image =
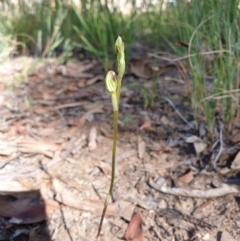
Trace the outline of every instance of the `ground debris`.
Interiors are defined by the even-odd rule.
[[[27,66],[22,65],[16,71],[16,64],[21,63],[21,59],[15,60],[11,71],[11,64],[7,63],[8,70],[3,76],[0,81],[0,111],[1,115],[0,142],[0,240],[8,239],[14,236],[16,241],[29,240],[94,240],[96,235],[104,200],[109,187],[111,167],[112,131],[112,107],[103,83],[104,76],[98,63],[87,60],[59,66],[54,58],[45,63],[40,61],[34,71],[27,75],[28,68],[34,60],[25,61]],[[196,240],[223,240],[227,237],[232,237],[236,240],[240,240],[239,223],[240,223],[238,190],[238,152],[237,145],[227,153],[227,145],[217,161],[216,173],[211,165],[214,159],[213,152],[219,154],[219,144],[212,150],[204,128],[199,133],[192,120],[191,107],[181,101],[186,97],[186,83],[178,69],[172,65],[160,60],[154,66],[150,54],[148,59],[137,59],[131,66],[131,71],[134,76],[126,75],[124,81],[130,84],[134,81],[151,88],[152,81],[144,82],[157,73],[158,95],[175,95],[174,104],[171,98],[156,101],[149,109],[144,109],[144,101],[138,88],[123,88],[120,106],[119,131],[116,162],[117,166],[113,196],[103,226],[103,240],[110,241],[122,238],[136,207],[141,215],[144,233],[139,236],[137,240]],[[17,85],[14,80],[17,71],[23,73],[23,81]],[[239,130],[232,133],[234,143],[238,142]],[[179,69],[186,72],[183,64],[179,62]],[[219,183],[212,181],[216,177]],[[15,88],[9,89],[10,83]]]

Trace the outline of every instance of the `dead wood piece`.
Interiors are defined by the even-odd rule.
[[[87,211],[87,212],[91,212],[98,216],[101,216],[104,203],[104,202],[100,200],[96,200],[86,199],[81,198],[82,194],[80,193],[73,193],[69,188],[69,186],[64,183],[60,180],[56,178],[55,177],[52,181],[52,188],[56,194],[55,199],[59,202],[67,206],[77,209]],[[113,216],[118,216],[122,217],[127,220],[130,220],[134,209],[134,205],[133,205],[129,202],[121,200],[118,201],[113,203],[109,203],[106,213],[106,215]]]
[[[188,229],[193,227],[192,225],[200,226],[201,227],[210,229],[216,227],[204,221],[193,217],[189,215],[184,214],[176,210],[170,209],[165,209],[159,212],[159,213],[162,217],[166,218],[168,223],[177,227],[182,228],[186,230],[190,230]]]
[[[59,195],[55,197],[57,201],[62,203],[67,206],[77,209],[82,210],[89,212],[91,212],[98,216],[101,216],[102,209],[104,204],[103,201],[94,200],[86,199],[81,200],[80,198],[72,195],[73,196],[59,196]],[[132,204],[125,201],[120,201],[113,203],[109,203],[106,213],[107,216],[117,216],[122,217],[127,220],[129,220],[134,209],[134,207]]]
[[[150,186],[159,191],[165,193],[172,195],[174,195],[199,198],[208,198],[219,197],[224,196],[230,194],[239,193],[238,189],[234,187],[230,186],[226,184],[222,184],[221,187],[213,189],[203,190],[198,190],[177,188],[173,188],[162,186],[157,185],[154,181],[150,179],[149,182]]]

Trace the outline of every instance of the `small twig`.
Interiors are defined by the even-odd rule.
[[[163,182],[159,185],[155,183],[151,178],[149,181],[150,186],[151,186],[155,189],[163,193],[169,194],[172,195],[189,197],[196,198],[211,198],[224,196],[230,194],[239,193],[239,191],[238,189],[234,187],[223,183],[220,188],[214,188],[206,190],[191,189],[175,188],[167,187],[163,186]]]
[[[189,54],[182,57],[172,58],[173,59],[169,58],[160,56],[156,54],[151,53],[147,54],[151,57],[154,57],[158,59],[164,60],[172,63],[187,59],[191,57],[193,57],[199,55],[203,56],[211,54],[226,53],[232,54],[232,52],[226,49],[227,50],[222,49],[224,50],[207,51],[202,52],[194,54]]]
[[[211,151],[213,151],[217,146],[219,142],[219,139],[215,141],[211,148]]]
[[[58,105],[54,107],[49,108],[52,110],[58,110],[66,108],[70,108],[77,107],[84,105],[85,103],[81,101],[82,102],[65,103],[67,104]]]
[[[223,131],[224,127],[223,124],[220,124],[219,137],[220,147],[218,153],[213,162],[214,168],[216,171],[216,164],[224,150],[224,146],[223,135]]]
[[[162,98],[165,99],[174,109],[179,116],[190,128],[195,129],[194,126],[189,123],[183,116],[175,106],[173,102],[169,99],[165,97]]]

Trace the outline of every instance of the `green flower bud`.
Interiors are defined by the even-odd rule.
[[[108,71],[108,72],[105,79],[106,89],[111,93],[112,93],[116,92],[117,88],[117,79],[116,75],[114,71]]]
[[[115,46],[118,52],[122,51],[123,53],[124,49],[124,44],[120,36],[119,35],[115,43]]]
[[[118,71],[118,76],[121,80],[125,71],[125,59],[124,48],[124,44],[120,36],[119,36],[116,41],[115,46],[117,51],[117,55]]]

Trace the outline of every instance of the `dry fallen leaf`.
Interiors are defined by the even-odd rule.
[[[139,211],[136,211],[133,216],[128,226],[123,238],[124,239],[128,241],[144,241],[143,226],[142,228],[143,222],[141,215]]]
[[[185,43],[181,41],[177,41],[173,44],[175,44],[175,46],[180,46],[188,48],[189,46],[189,44],[187,43]]]
[[[198,137],[193,135],[193,136],[188,137],[186,140],[187,143],[193,143],[196,153],[199,154],[207,147],[207,145],[202,139]]]
[[[238,152],[238,153],[234,159],[231,165],[231,169],[239,169],[240,167],[240,152]]]
[[[102,75],[98,75],[86,81],[86,86],[88,86],[92,85],[99,80],[104,80],[104,77]]]
[[[19,151],[27,153],[38,153],[46,155],[47,157],[51,157],[51,159],[54,155],[54,152],[60,147],[53,142],[47,141],[38,141],[31,139],[24,139],[26,140],[21,140],[17,142],[17,147]]]
[[[151,120],[147,120],[141,125],[140,130],[142,130],[146,132],[155,132],[156,130],[156,128],[152,126],[152,121]]]
[[[65,66],[63,65],[58,67],[58,71],[64,76],[77,78],[81,78],[90,77],[90,79],[93,75],[89,73],[83,73],[86,71],[92,68],[93,68],[96,63],[95,62],[87,63],[77,62],[79,63],[69,63]]]
[[[191,170],[189,170],[189,171],[180,177],[178,179],[179,182],[186,183],[186,184],[190,183],[193,179],[193,174]]]
[[[239,143],[240,141],[240,133],[239,129],[235,129],[234,131],[233,129],[233,132],[231,136],[231,141],[234,143]]]
[[[83,115],[79,118],[71,119],[68,121],[68,125],[81,127],[85,125],[86,121],[86,116],[85,114]]]
[[[153,74],[153,70],[150,66],[146,59],[142,59],[144,58],[140,59],[136,61],[135,62],[130,64],[130,69],[131,73],[132,73],[138,77],[141,78],[146,79],[150,78]]]

